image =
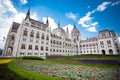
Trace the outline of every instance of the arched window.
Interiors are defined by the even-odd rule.
[[[49,40],[49,36],[47,34],[46,39],[47,40]]]
[[[27,32],[27,28],[25,28],[24,32],[23,30],[23,35],[26,36],[27,36],[28,30]]]
[[[27,48],[31,50],[32,49],[32,45],[28,45],[30,46]]]
[[[11,38],[13,41],[15,37],[14,36],[13,34],[11,37]]]
[[[39,32],[37,32],[36,37],[37,38],[39,38]]]
[[[104,45],[103,41],[100,41],[100,45]]]
[[[48,47],[46,47],[46,51],[48,51]]]
[[[36,44],[35,49],[36,50],[38,50],[38,46]]]
[[[108,39],[107,44],[111,44],[111,41],[109,40]]]
[[[25,44],[22,44],[21,47],[21,49],[25,49]]]
[[[45,47],[41,46],[41,50],[44,50],[44,48]]]
[[[44,39],[44,34],[42,34],[41,39]]]
[[[33,29],[30,33],[30,37],[34,37],[34,32]]]

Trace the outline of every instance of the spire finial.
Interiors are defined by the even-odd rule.
[[[67,33],[69,33],[68,28],[67,26]]]
[[[58,21],[58,28],[60,28],[60,21]]]
[[[46,24],[48,26],[49,26],[49,22],[47,17]]]
[[[25,19],[30,18],[30,7],[27,12],[26,17]]]
[[[74,22],[74,29],[76,29],[76,26]]]

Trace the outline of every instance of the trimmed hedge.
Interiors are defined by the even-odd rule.
[[[45,60],[43,58],[35,56],[24,56],[26,57],[22,57],[22,59],[29,60]]]

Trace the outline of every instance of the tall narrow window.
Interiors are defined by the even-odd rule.
[[[108,39],[107,44],[111,44],[111,41],[109,40]]]
[[[100,45],[104,45],[103,40],[102,42],[101,40]]]
[[[41,39],[44,39],[44,34],[42,34]]]
[[[25,44],[22,44],[21,47],[21,49],[25,49]]]
[[[24,32],[23,30],[23,35],[26,36],[27,36],[28,30],[27,32],[27,28],[25,28]]]
[[[34,34],[33,29],[30,33],[30,37],[34,37]]]
[[[49,40],[49,36],[47,34],[46,39],[47,40]]]
[[[48,47],[46,47],[46,51],[48,51]]]
[[[37,32],[36,37],[37,38],[39,38],[39,32]]]
[[[41,46],[41,50],[44,50],[43,46]]]
[[[28,45],[30,46],[27,48],[31,50],[32,49],[32,45]]]
[[[36,50],[38,50],[38,46],[36,44],[35,49]]]

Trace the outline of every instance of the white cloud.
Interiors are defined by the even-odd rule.
[[[94,27],[98,25],[98,22],[95,22],[91,24],[91,26],[95,26]]]
[[[31,18],[37,20],[38,20],[38,17],[36,12],[34,12],[31,14]]]
[[[119,5],[120,4],[120,0],[118,1],[117,1],[111,4],[111,6]]]
[[[66,12],[65,16],[70,19],[75,20],[76,20],[77,16],[78,15],[71,12],[67,13]]]
[[[12,0],[0,0],[0,48],[4,48],[4,45],[5,41],[3,41],[3,37],[7,37],[7,34],[13,21],[20,23],[21,23],[21,22],[25,17],[26,14],[24,13],[18,13],[18,12],[14,6],[13,5],[11,1]],[[37,20],[37,14],[36,13],[32,13],[31,18],[32,16],[32,18]]]
[[[107,5],[111,4],[111,2],[103,2],[103,3],[97,6],[97,8],[96,8],[90,12],[87,12],[85,16],[79,19],[78,24],[79,24],[87,30],[91,32],[96,32],[97,31],[96,28],[98,26],[98,22],[97,21],[95,22],[91,21],[93,20],[93,17],[90,16],[97,11],[101,11],[100,12],[105,10],[107,7]]]
[[[14,6],[13,6],[11,1],[9,0],[0,0],[0,48],[4,48],[4,45],[5,41],[3,41],[3,37],[6,37],[9,30],[11,24],[13,20],[14,15],[16,15],[18,13]]]
[[[68,27],[69,35],[73,29],[74,26],[70,24],[68,24],[63,27],[63,29],[66,31]]]
[[[27,0],[20,0],[21,4],[27,4]]]
[[[21,23],[24,18],[25,18],[26,14],[24,13],[19,13],[14,16],[14,21],[20,23]],[[33,12],[35,13],[32,13],[30,17],[33,19],[38,20],[38,18],[37,13]]]
[[[107,5],[111,4],[111,2],[103,2],[102,4],[98,5],[97,10],[98,11],[102,11],[100,12],[104,11],[107,7]]]
[[[82,25],[82,27],[89,27],[89,26],[91,23],[92,17],[90,17],[91,13],[89,12],[86,14],[87,15],[81,18],[80,19],[78,22],[78,24]]]
[[[7,12],[8,11],[12,12],[13,14],[17,13],[17,11],[12,4],[13,3],[9,0],[0,0],[0,8],[1,12],[0,10],[0,15]]]
[[[90,27],[85,30],[88,30],[90,32],[97,32],[95,25],[94,27]]]
[[[51,29],[52,30],[56,28],[57,28],[57,24],[55,22],[53,18],[49,17],[48,16],[49,25]],[[46,23],[47,17],[43,17],[42,19],[44,23]]]

